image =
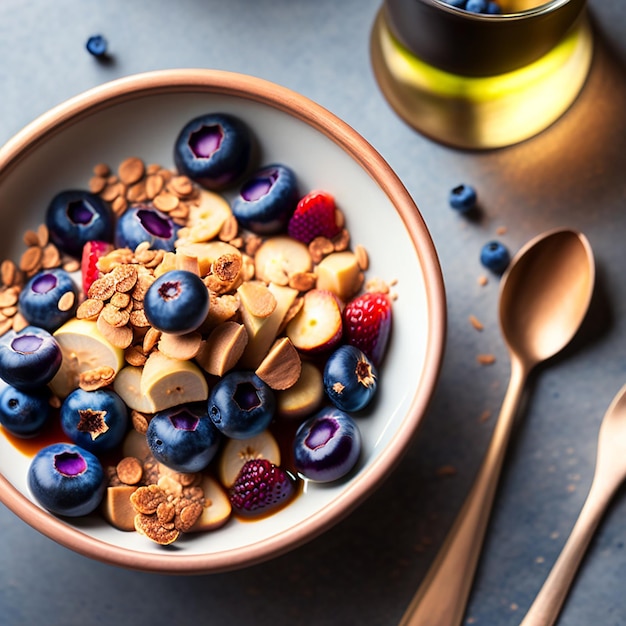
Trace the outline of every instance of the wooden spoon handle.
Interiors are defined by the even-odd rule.
[[[487,453],[474,484],[438,555],[400,622],[400,626],[458,626],[462,621],[477,565],[512,427],[526,379],[526,370],[518,360],[513,359],[509,384]]]
[[[608,503],[619,483],[611,481],[608,485],[600,476],[597,470],[590,491],[580,514],[562,551],[544,584],[520,626],[552,626],[556,621],[578,570],[580,564]]]

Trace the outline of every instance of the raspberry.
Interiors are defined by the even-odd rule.
[[[351,345],[360,348],[372,361],[376,366],[380,363],[385,353],[391,328],[392,316],[391,300],[385,293],[372,293],[368,292],[356,297],[346,305],[343,315],[344,322],[343,326],[344,340]]]
[[[234,510],[241,515],[254,516],[268,513],[280,508],[290,500],[295,493],[294,481],[289,474],[266,459],[254,459],[246,462],[243,466],[235,482],[229,490],[229,498]]]
[[[288,224],[288,234],[293,238],[306,244],[310,243],[316,236],[322,236],[331,239],[340,232],[336,219],[336,209],[333,195],[323,191],[314,191],[301,198]]]

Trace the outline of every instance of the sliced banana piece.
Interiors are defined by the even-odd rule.
[[[53,333],[61,349],[62,355],[62,362],[59,370],[48,385],[54,394],[61,398],[65,398],[72,391],[78,387],[80,374],[101,367],[111,367],[117,375],[124,363],[124,354],[123,350],[112,345],[98,330],[96,322],[88,320],[71,319]]]
[[[227,219],[233,215],[229,204],[220,194],[206,190],[200,190],[200,197],[198,206],[191,206],[188,221],[188,232],[185,237],[191,242],[205,242],[215,238],[219,233]]]
[[[319,369],[314,365],[307,361],[302,361],[300,375],[297,381],[294,385],[287,389],[276,393],[277,408],[277,412],[280,417],[292,419],[301,419],[312,413],[319,408],[324,397],[323,377]]]
[[[214,530],[224,525],[230,517],[232,509],[231,504],[226,493],[218,481],[207,475],[203,477],[201,486],[204,492],[205,504],[202,513],[196,522],[188,532],[197,532]]]
[[[221,484],[226,488],[232,487],[243,465],[250,460],[264,458],[276,465],[280,465],[281,456],[278,444],[272,433],[267,430],[255,436],[245,439],[228,439],[221,452],[218,464],[218,473]]]
[[[267,239],[259,248],[254,257],[256,277],[267,283],[272,282],[283,285],[287,285],[291,274],[311,271],[313,265],[311,256],[306,245],[287,236],[278,235]]]
[[[128,365],[122,368],[118,373],[113,384],[114,391],[119,395],[128,407],[137,411],[144,413],[155,413],[156,409],[151,397],[142,394],[141,387],[142,367]]]
[[[156,351],[151,353],[143,367],[140,383],[140,391],[154,407],[152,413],[181,404],[208,400],[208,385],[201,369],[194,362],[175,359]]]

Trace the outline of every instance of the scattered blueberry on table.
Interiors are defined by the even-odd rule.
[[[107,56],[108,44],[107,40],[101,35],[100,34],[94,35],[88,38],[86,45],[86,48],[90,54],[97,58],[103,58]]]
[[[502,274],[508,266],[510,261],[510,255],[508,249],[499,241],[494,240],[485,244],[481,249],[480,258],[482,265],[491,271],[497,274]]]
[[[461,183],[450,190],[448,200],[451,207],[461,213],[465,213],[475,208],[477,201],[477,193],[474,187],[468,184]]]

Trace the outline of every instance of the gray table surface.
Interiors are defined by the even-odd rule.
[[[81,91],[114,78],[153,69],[200,66],[257,75],[301,92],[343,118],[373,144],[399,175],[420,208],[439,253],[448,295],[449,325],[446,353],[440,381],[423,426],[398,468],[367,501],[331,531],[283,557],[245,570],[202,577],[173,577],[116,569],[73,553],[36,532],[0,505],[0,623],[9,625],[140,624],[232,624],[395,625],[428,568],[466,494],[485,451],[508,380],[509,364],[497,323],[497,280],[479,287],[478,249],[503,226],[501,238],[514,252],[536,233],[559,225],[581,229],[591,241],[598,266],[598,286],[592,312],[579,341],[533,377],[509,454],[465,623],[502,626],[519,624],[563,545],[588,491],[595,460],[595,441],[600,420],[614,394],[626,381],[626,129],[626,4],[621,0],[590,0],[596,39],[595,57],[588,81],[577,102],[561,120],[536,138],[511,148],[481,153],[454,151],[418,135],[396,116],[378,90],[370,65],[368,39],[381,0],[258,0],[159,0],[127,2],[122,0],[3,0],[0,5],[0,141],[4,142],[39,114]],[[559,621],[563,626],[626,625],[626,494],[622,490],[601,524]],[[481,198],[482,219],[466,221],[447,206],[448,189],[462,181],[475,185]],[[83,49],[87,37],[99,31],[107,37],[114,62],[100,65]],[[484,352],[495,353],[497,361],[489,367],[477,365],[475,355]],[[472,313],[484,323],[484,331],[476,332],[467,321]]]

